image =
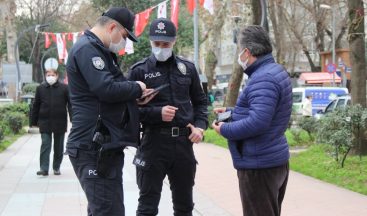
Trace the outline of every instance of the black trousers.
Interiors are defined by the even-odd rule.
[[[52,134],[53,134],[54,141],[53,150],[54,151],[53,158],[53,169],[55,170],[59,170],[63,159],[64,141],[64,133],[45,133],[41,133],[42,145],[41,143],[40,154],[40,170],[45,171],[49,171],[50,158],[50,154],[52,145]]]
[[[193,150],[192,144],[186,136],[173,137],[169,135],[164,135],[152,132],[143,134],[141,145],[138,149],[134,162],[137,168],[137,184],[140,190],[138,203],[137,216],[154,216],[158,214],[158,208],[164,179],[167,174],[170,184],[170,188],[172,193],[172,197],[174,216],[192,216],[192,212],[194,207],[193,198],[193,189],[196,170],[196,162]]]
[[[239,181],[239,185],[242,204],[243,212],[243,216],[279,216],[281,212],[281,205],[284,198],[285,193],[288,180],[289,172],[289,163],[278,167],[263,169],[242,169],[237,171]]]
[[[122,152],[114,156],[114,166],[106,178],[103,178],[97,175],[96,169],[97,155],[97,151],[78,150],[73,152],[68,151],[69,156],[75,172],[86,195],[88,203],[88,216],[124,216],[125,214],[123,190],[122,172],[124,161],[124,154]]]

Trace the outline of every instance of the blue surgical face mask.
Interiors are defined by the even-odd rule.
[[[172,47],[168,48],[164,48],[156,47],[152,44],[152,52],[158,61],[163,62],[167,61],[172,55],[173,51],[173,49]]]

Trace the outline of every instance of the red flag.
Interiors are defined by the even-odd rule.
[[[171,3],[171,21],[175,24],[176,28],[177,30],[178,28],[178,22],[179,12],[179,8],[180,0],[172,0]]]
[[[196,6],[195,0],[187,0],[187,6],[190,14],[192,15],[194,10]],[[204,4],[205,0],[199,0],[199,3],[202,7]]]
[[[73,41],[73,34],[71,33],[67,33],[67,40],[69,41]]]
[[[53,42],[57,43],[56,35],[53,33],[49,33],[51,36]]]
[[[52,43],[52,41],[50,41],[49,34],[49,32],[46,32],[44,33],[45,37],[45,47],[46,49],[49,48]]]
[[[195,0],[187,0],[187,6],[190,14],[192,15],[195,8]]]
[[[149,22],[149,18],[153,8],[150,8],[138,14],[136,14],[135,21],[135,35],[138,37],[143,33],[144,29],[148,23]]]

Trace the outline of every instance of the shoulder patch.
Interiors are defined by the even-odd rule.
[[[182,61],[188,63],[194,64],[195,63],[181,56],[177,56],[175,57]]]
[[[149,58],[145,58],[142,60],[137,62],[130,67],[130,69],[133,69],[138,66],[145,63],[148,59]]]
[[[105,64],[102,58],[100,57],[93,57],[92,60],[93,65],[96,69],[101,70],[103,70],[105,66]]]

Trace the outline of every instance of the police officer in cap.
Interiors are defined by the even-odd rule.
[[[67,143],[67,151],[75,172],[86,195],[88,202],[88,215],[99,216],[119,216],[124,215],[122,176],[122,170],[124,162],[124,156],[123,149],[127,146],[136,146],[139,139],[138,110],[136,99],[147,91],[145,83],[138,81],[128,81],[120,71],[116,56],[119,51],[124,48],[127,38],[136,42],[136,38],[132,31],[135,17],[127,8],[115,7],[110,9],[97,19],[96,24],[91,30],[87,30],[72,48],[69,55],[67,66],[71,103],[74,111],[72,128]]]
[[[137,169],[137,183],[140,190],[139,204],[137,211],[138,216],[158,215],[158,207],[164,178],[168,176],[171,186],[174,216],[191,216],[194,205],[193,200],[193,190],[196,167],[196,161],[193,150],[193,144],[202,141],[204,131],[207,127],[207,100],[200,83],[199,76],[193,63],[173,54],[172,50],[176,40],[176,29],[173,23],[167,19],[160,18],[155,20],[151,23],[149,36],[151,41],[152,55],[133,65],[129,73],[129,79],[144,82],[148,88],[155,88],[169,83],[169,86],[160,90],[158,94],[148,103],[140,107],[140,117],[143,127],[143,134],[141,142],[133,162]]]

